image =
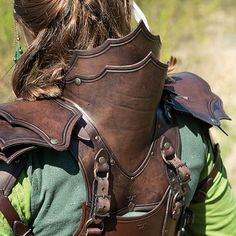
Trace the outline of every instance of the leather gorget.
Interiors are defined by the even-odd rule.
[[[207,83],[199,77],[190,73],[181,73],[172,75],[173,82],[166,84],[168,65],[159,61],[161,43],[159,37],[151,34],[142,21],[135,31],[120,39],[109,39],[102,45],[96,48],[85,51],[75,50],[73,54],[69,69],[65,76],[65,84],[63,96],[59,98],[32,102],[21,100],[6,104],[0,105],[0,208],[16,235],[32,235],[30,230],[21,222],[18,215],[11,206],[8,197],[25,163],[24,153],[39,147],[45,147],[60,151],[69,150],[77,160],[86,182],[87,198],[83,206],[83,216],[74,236],[96,235],[117,236],[127,236],[131,234],[138,236],[157,236],[162,235],[175,236],[185,223],[186,219],[184,211],[184,196],[187,190],[187,184],[190,178],[190,172],[181,159],[181,147],[178,127],[175,117],[176,112],[187,113],[208,125],[215,125],[220,127],[220,119],[230,119],[225,113],[220,98],[211,92]],[[135,213],[139,215],[130,217]]]

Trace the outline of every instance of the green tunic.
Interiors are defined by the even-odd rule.
[[[79,224],[81,216],[81,203],[85,201],[86,195],[85,185],[80,169],[69,152],[57,152],[47,149],[40,149],[29,154],[27,170],[22,172],[21,176],[17,184],[10,195],[10,199],[23,221],[31,226],[35,235],[40,236],[54,235],[63,236],[71,236]],[[190,205],[196,216],[194,225],[186,228],[186,234],[193,236],[208,235],[219,235],[224,236],[236,235],[236,203],[227,180],[224,167],[219,171],[209,192],[205,201],[197,204],[191,204],[191,200],[199,181],[205,177],[211,170],[213,163],[213,159],[210,142],[205,136],[200,123],[186,116],[179,116],[178,121],[180,126],[180,130],[182,146],[182,159],[191,170],[191,181],[189,184],[190,190],[186,197],[186,205]],[[12,236],[13,234],[11,229],[2,215],[0,213],[0,236]]]

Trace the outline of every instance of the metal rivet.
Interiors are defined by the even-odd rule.
[[[80,78],[76,77],[78,78],[75,78],[74,83],[75,81],[75,84],[79,86],[82,82]]]
[[[53,138],[51,139],[50,140],[51,144],[55,145],[58,144],[58,140]]]
[[[134,177],[129,178],[133,181],[134,179]]]
[[[154,156],[154,152],[151,152],[151,156]]]
[[[102,156],[99,158],[99,163],[102,164],[106,163],[106,158]]]
[[[111,165],[115,165],[115,163],[114,159],[111,159],[110,161]]]
[[[98,141],[100,140],[100,136],[95,136],[95,140]]]
[[[171,143],[167,142],[164,144],[164,148],[167,149],[169,149],[171,145],[169,144]]]

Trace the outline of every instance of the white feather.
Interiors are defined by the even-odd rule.
[[[133,1],[132,8],[133,14],[135,18],[135,19],[138,23],[142,20],[146,26],[149,31],[150,31],[149,25],[147,19],[145,15],[138,5]]]

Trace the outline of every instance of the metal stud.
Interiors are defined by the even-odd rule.
[[[115,160],[113,159],[110,160],[111,165],[115,165]]]
[[[59,143],[57,139],[53,138],[50,139],[51,144],[55,145]]]
[[[80,78],[77,77],[77,79],[76,77],[74,81],[77,86],[81,85],[82,82]]]
[[[95,136],[95,140],[98,141],[100,140],[100,136]]]
[[[164,148],[167,149],[169,149],[171,145],[169,144],[171,143],[167,142],[164,144]]]

